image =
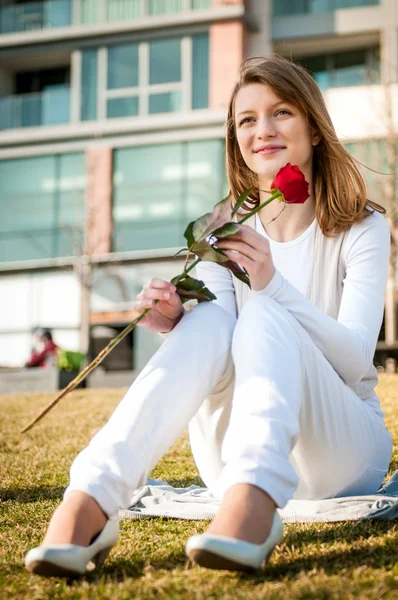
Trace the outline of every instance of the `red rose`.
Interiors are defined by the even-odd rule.
[[[278,171],[271,185],[271,189],[277,188],[283,195],[285,202],[289,204],[300,203],[304,203],[309,196],[309,185],[304,175],[297,165],[292,165],[288,163]]]

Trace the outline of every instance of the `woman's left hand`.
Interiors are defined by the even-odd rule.
[[[256,232],[252,227],[245,225],[239,225],[239,233],[223,238],[216,242],[215,246],[223,250],[230,259],[240,264],[247,272],[249,276],[251,284],[251,288],[256,291],[260,291],[266,287],[274,275],[275,271],[268,239]]]

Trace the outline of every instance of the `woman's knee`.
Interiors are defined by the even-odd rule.
[[[262,337],[267,334],[272,337],[272,334],[283,337],[288,336],[292,342],[295,338],[299,344],[298,328],[300,327],[298,323],[294,323],[294,317],[283,307],[274,300],[268,296],[262,295],[257,295],[245,304],[240,313],[234,331],[232,345],[232,352],[242,346],[253,342],[258,334]]]
[[[194,330],[193,335],[198,335],[202,339],[212,340],[217,339],[221,345],[224,339],[229,347],[232,341],[232,336],[236,322],[235,318],[221,307],[211,302],[204,302],[199,304],[185,314],[178,326],[182,328],[186,326]]]

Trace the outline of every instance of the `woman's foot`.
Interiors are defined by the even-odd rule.
[[[81,492],[71,492],[57,509],[51,520],[43,543],[39,546],[30,550],[25,557],[25,566],[28,571],[45,576],[70,577],[78,577],[102,564],[113,545],[117,542],[119,531],[118,519],[114,517],[109,519],[91,496]]]
[[[94,499],[84,492],[76,491],[69,494],[63,501],[56,510],[50,522],[44,539],[42,545],[72,544],[80,546],[89,546],[93,538],[103,530],[108,518]]]
[[[270,496],[255,486],[247,484],[237,484],[230,488],[225,495],[218,513],[205,534],[193,536],[187,541],[186,548],[187,554],[192,561],[206,568],[228,570],[251,571],[259,569],[264,561],[268,560],[275,547],[283,537],[283,524],[276,510],[276,505]]]
[[[276,505],[272,498],[265,492],[261,489],[253,485],[247,484],[236,484],[227,490],[223,499],[219,510],[206,532],[210,534],[215,534],[234,538],[255,544],[262,544],[266,539],[270,532],[274,515],[276,509]]]

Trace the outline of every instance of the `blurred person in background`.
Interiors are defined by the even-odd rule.
[[[40,335],[38,347],[34,348],[29,359],[25,364],[25,368],[42,367],[46,367],[53,364],[57,360],[57,356],[59,348],[57,344],[53,341],[52,335],[49,330],[46,330]]]

